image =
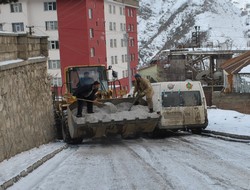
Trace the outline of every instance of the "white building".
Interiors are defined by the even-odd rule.
[[[0,31],[7,32],[22,33],[26,33],[32,32],[32,35],[44,36],[48,36],[49,44],[48,70],[48,74],[53,77],[52,83],[61,86],[62,82],[61,78],[60,61],[60,56],[59,51],[57,19],[56,5],[56,1],[48,0],[20,0],[16,3],[6,4],[0,4]]]
[[[106,0],[105,3],[105,11],[104,9],[105,16],[106,26],[105,24],[106,38],[107,62],[109,66],[112,66],[112,69],[118,72],[118,76],[119,78],[123,78],[128,76],[127,69],[128,71],[127,61],[127,57],[128,49],[127,51],[126,27],[125,6],[124,4],[117,2]]]

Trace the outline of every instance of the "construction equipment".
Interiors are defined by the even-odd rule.
[[[151,132],[154,130],[160,118],[159,114],[153,113],[148,113],[148,109],[142,105],[134,107],[131,111],[127,111],[131,105],[135,100],[135,98],[123,98],[116,88],[111,89],[110,91],[109,86],[114,86],[111,81],[108,80],[108,70],[103,66],[97,65],[99,66],[87,66],[67,67],[65,70],[65,79],[64,83],[65,87],[65,93],[60,97],[55,95],[54,101],[55,115],[58,138],[62,138],[66,142],[71,144],[80,143],[85,138],[96,138],[106,136],[110,134],[119,134],[124,138],[126,138],[137,135],[138,133]],[[101,85],[98,94],[98,102],[94,107],[94,113],[88,115],[83,108],[83,117],[78,118],[76,117],[77,103],[77,98],[72,95],[80,84],[85,72],[88,72],[90,77],[92,77],[94,81],[99,81]],[[121,92],[125,90],[120,88]]]

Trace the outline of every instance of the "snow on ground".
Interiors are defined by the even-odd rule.
[[[26,151],[0,163],[0,186],[6,181],[18,175],[23,171],[27,169],[30,165],[34,164],[36,161],[41,160],[44,156],[54,152],[56,150],[66,145],[62,142],[53,142],[48,144],[40,146],[39,148],[35,148],[28,151]],[[235,111],[218,109],[208,109],[208,116],[209,124],[206,129],[209,130],[241,135],[250,136],[250,114],[243,114]]]
[[[241,135],[250,136],[250,115],[248,114],[243,114],[236,111],[229,110],[215,109],[208,109],[208,118],[209,124],[207,128],[205,129],[209,130],[234,134]]]

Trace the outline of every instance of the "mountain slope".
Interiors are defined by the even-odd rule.
[[[140,64],[147,63],[158,53],[163,49],[182,47],[188,47],[192,46],[191,36],[192,38],[192,32],[195,32],[194,26],[199,26],[200,40],[201,47],[218,47],[226,49],[244,49],[247,45],[246,33],[249,27],[246,24],[247,13],[246,15],[241,9],[233,4],[237,1],[234,0],[234,3],[229,0],[149,0],[141,0],[138,19],[138,30],[139,50]]]

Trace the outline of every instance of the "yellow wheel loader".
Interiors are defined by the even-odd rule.
[[[160,119],[160,115],[156,113],[149,113],[144,101],[139,104],[141,105],[132,106],[136,98],[122,98],[127,92],[122,89],[118,80],[109,81],[108,78],[110,70],[107,70],[105,66],[81,66],[67,67],[65,70],[65,80],[62,89],[66,93],[60,93],[55,90],[54,93],[54,103],[55,123],[57,131],[57,135],[59,139],[63,139],[66,143],[73,144],[81,143],[84,138],[96,138],[110,135],[111,134],[119,134],[124,138],[132,137],[140,133],[148,133],[154,131]],[[94,105],[94,113],[91,114],[85,113],[86,105],[83,109],[83,117],[76,117],[77,107],[77,98],[73,96],[73,94],[82,81],[86,72],[94,81],[100,81],[100,88],[98,92],[98,103]]]

